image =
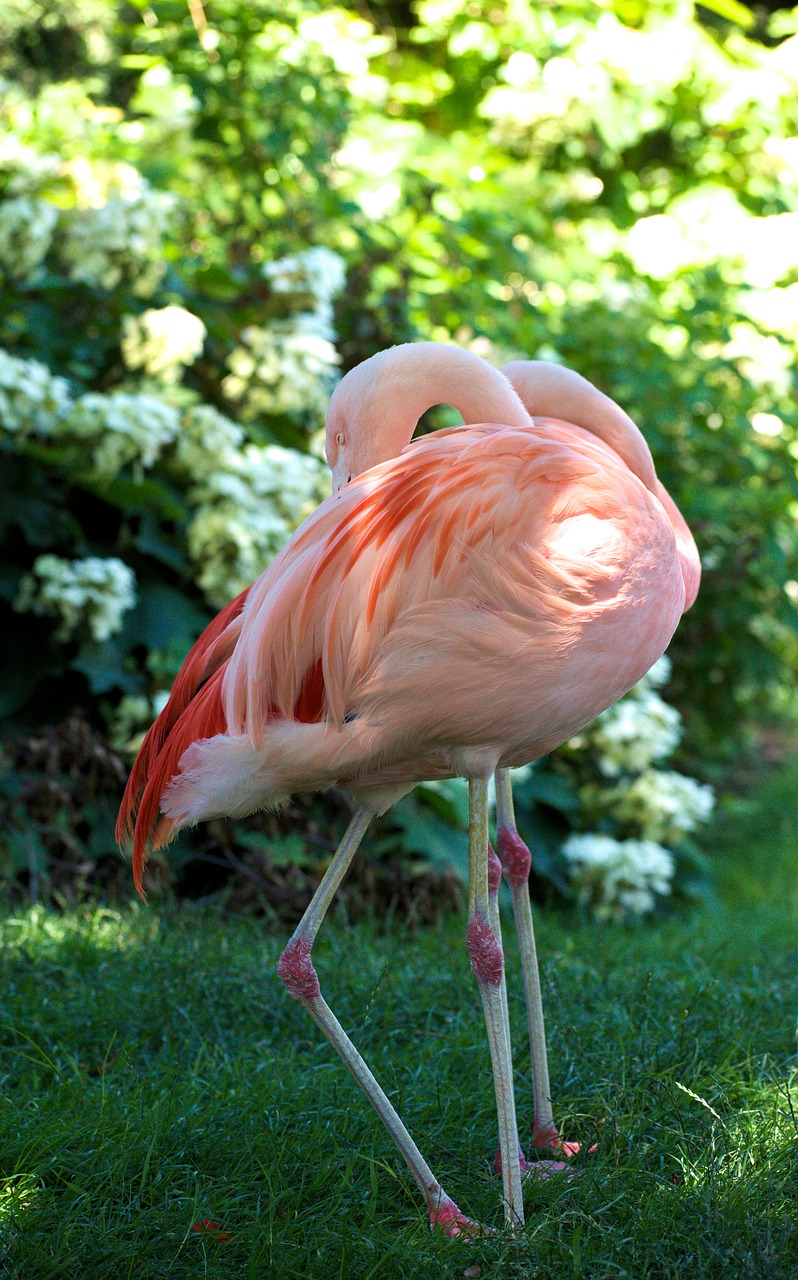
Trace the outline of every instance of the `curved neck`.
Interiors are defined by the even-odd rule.
[[[423,342],[396,347],[374,358],[391,357],[392,367],[401,375],[413,421],[413,429],[424,412],[438,404],[448,404],[460,413],[465,424],[485,422],[515,427],[529,427],[529,416],[519,396],[503,375],[474,353],[452,346]]]
[[[608,444],[661,503],[673,529],[685,588],[685,611],[691,606],[697,596],[701,575],[701,562],[694,539],[680,511],[657,477],[647,442],[630,417],[611,399],[574,371],[547,362],[517,361],[502,366],[502,372],[518,392],[530,415],[557,418],[587,430]]]
[[[333,472],[336,487],[368,468],[396,456],[410,440],[420,417],[428,408],[444,402],[459,411],[465,424],[485,422],[514,427],[529,427],[529,417],[518,395],[502,375],[473,353],[451,346],[428,342],[404,344],[379,353],[360,364],[343,379],[332,396],[327,417],[327,457]]]
[[[512,384],[530,415],[557,418],[585,429],[604,441],[622,458],[633,473],[653,492],[657,483],[653,461],[645,438],[630,417],[611,399],[574,371],[547,361],[514,361],[503,366],[501,372]]]

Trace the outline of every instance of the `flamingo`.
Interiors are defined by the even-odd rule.
[[[392,348],[362,363],[338,386],[329,406],[327,440],[336,491],[307,518],[257,581],[222,610],[194,645],[132,768],[116,829],[121,844],[133,836],[134,881],[140,893],[147,847],[160,848],[181,828],[220,815],[239,817],[303,791],[345,786],[357,801],[353,818],[313,898],[278,962],[278,976],[332,1044],[383,1120],[424,1197],[431,1225],[450,1235],[476,1236],[483,1230],[447,1196],[402,1121],[323,996],[311,953],[319,927],[371,821],[422,780],[464,775],[469,785],[469,885],[466,947],[485,1015],[496,1096],[505,1220],[512,1231],[524,1224],[521,1171],[495,895],[498,880],[489,860],[488,783],[492,774],[540,758],[624,694],[662,654],[698,586],[697,552],[687,527],[657,481],[643,437],[633,428],[634,447],[558,417],[531,418],[507,377],[466,350],[423,343]],[[468,424],[410,441],[419,416],[439,401],[454,405]],[[500,824],[514,831],[507,786],[500,800]]]
[[[510,774],[501,768],[495,774],[498,862],[491,846],[489,850],[490,921],[501,945],[501,928],[498,905],[498,886],[502,869],[510,887],[519,946],[526,1006],[533,1084],[533,1114],[532,1145],[570,1157],[578,1152],[581,1144],[562,1141],[553,1118],[544,1017],[529,889],[531,854],[516,827]],[[529,416],[565,420],[601,438],[625,460],[630,469],[667,505],[690,572],[690,596],[684,608],[693,603],[700,576],[700,563],[694,543],[681,515],[656,477],[648,445],[634,422],[615,402],[574,371],[551,362],[523,360],[506,363],[500,370],[517,392]],[[331,402],[326,431],[326,452],[336,492],[364,469],[391,456],[384,451],[401,444],[405,433],[387,433],[378,416],[369,410],[363,422],[348,412],[349,431],[341,430],[336,400],[350,395],[346,380]],[[530,1165],[522,1149],[518,1150],[522,1173],[543,1176],[564,1169],[562,1161],[540,1160]],[[510,1036],[505,977],[501,976],[505,1033]],[[495,1167],[501,1173],[501,1151],[497,1152]]]

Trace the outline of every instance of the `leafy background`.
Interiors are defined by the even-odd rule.
[[[683,764],[716,782],[752,740],[752,728],[793,713],[798,599],[795,356],[798,322],[798,11],[666,0],[519,5],[503,0],[327,5],[304,0],[128,3],[14,0],[0,15],[0,400],[2,714],[6,720],[1,835],[4,875],[15,891],[50,897],[121,889],[127,875],[112,848],[110,822],[128,750],[167,690],[183,654],[213,611],[251,578],[325,489],[318,439],[333,379],[381,347],[420,337],[465,344],[495,363],[523,355],[565,361],[610,393],[644,429],[661,476],[693,527],[705,567],[701,596],[675,636],[667,698],[684,716]],[[345,798],[332,796],[248,826],[221,824],[182,843],[159,877],[196,897],[223,892],[288,915],[297,911],[347,814]],[[430,904],[456,896],[449,868],[463,853],[461,788],[421,789],[383,824],[355,897],[400,904],[412,873],[430,876]],[[539,891],[568,890],[561,842],[571,830],[640,835],[601,801],[602,770],[588,744],[566,747],[520,783],[521,818],[533,840]],[[171,364],[147,357],[147,317],[175,307]],[[705,882],[698,851],[676,840],[683,892]],[[201,340],[191,346],[191,317],[202,322]],[[440,408],[427,425],[451,420]]]

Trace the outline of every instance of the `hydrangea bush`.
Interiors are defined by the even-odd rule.
[[[60,620],[54,637],[61,642],[68,641],[79,627],[84,627],[93,639],[101,643],[121,630],[124,614],[136,603],[135,576],[131,569],[116,557],[90,557],[68,561],[54,554],[37,556],[30,574],[23,576],[14,606],[17,611],[54,617]]]
[[[661,765],[672,755],[683,731],[680,714],[658,692],[672,674],[669,659],[664,656],[625,698],[606,711],[564,747],[549,769],[562,769],[579,804],[569,812],[577,828],[562,842],[561,851],[569,883],[578,901],[602,921],[648,914],[672,889],[677,870],[681,870],[679,889],[684,892],[700,887],[704,861],[689,839],[711,816],[714,806],[713,788]]]

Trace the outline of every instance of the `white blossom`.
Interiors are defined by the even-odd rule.
[[[672,663],[667,654],[663,654],[652,666],[649,670],[633,688],[630,692],[631,697],[650,689],[658,689],[667,685],[670,680],[672,672]]]
[[[790,393],[794,363],[794,352],[791,344],[772,334],[764,335],[753,325],[741,321],[730,326],[730,341],[724,344],[721,349],[724,359],[736,362],[743,375],[757,388],[776,398],[785,399]]]
[[[279,550],[301,520],[323,496],[327,478],[326,470],[317,459],[279,446],[248,446],[231,460],[227,468],[209,473],[203,483],[192,492],[199,504],[188,530],[189,551],[199,570],[199,585],[214,605],[222,605],[254,580]]]
[[[275,445],[261,446],[250,444],[245,448],[238,462],[239,469],[243,473],[257,498],[271,497],[285,517],[298,523],[330,492],[326,467],[317,459],[299,451]]]
[[[260,511],[239,507],[232,502],[229,506],[207,505],[198,509],[188,529],[189,551],[198,568],[198,584],[213,604],[219,608],[255,580],[284,543],[290,531],[286,523],[274,510],[267,507]]]
[[[180,426],[180,411],[153,395],[114,392],[109,394],[88,393],[78,399],[64,426],[64,431],[77,438],[92,440],[92,465],[97,474],[113,478],[125,464],[134,462],[146,469],[153,466],[165,447],[177,438]]]
[[[640,772],[654,762],[670,755],[680,741],[681,725],[679,713],[650,688],[639,687],[633,696],[628,696],[603,712],[586,730],[586,736],[597,756],[598,765],[604,774],[611,776],[624,772]]]
[[[182,416],[175,452],[175,459],[196,484],[208,480],[220,472],[233,469],[238,465],[237,458],[244,440],[244,433],[241,427],[209,405],[196,405],[185,411]]]
[[[711,788],[677,772],[648,769],[640,774],[627,786],[620,786],[613,791],[605,793],[605,801],[613,816],[619,821],[636,825],[646,838],[659,842],[674,843],[709,819],[714,807],[714,792]]]
[[[185,366],[192,364],[201,353],[206,335],[205,325],[199,318],[180,306],[171,305],[164,308],[146,310],[139,316],[124,316],[121,345],[124,361],[129,369],[142,369],[149,375],[169,383],[178,381]]]
[[[299,413],[322,417],[336,380],[339,360],[334,344],[336,339],[332,300],[344,285],[345,265],[339,255],[324,247],[315,248],[265,264],[262,271],[275,293],[294,296],[300,305],[289,318],[276,321],[269,327],[250,326],[241,332],[239,344],[228,357],[229,373],[222,383],[225,396],[241,402],[246,416],[292,414]]]
[[[308,293],[317,299],[329,301],[344,287],[346,271],[344,261],[337,253],[323,246],[319,246],[264,264],[262,271],[276,292],[297,294]]]
[[[33,276],[49,251],[58,216],[56,207],[44,200],[20,196],[0,204],[0,268],[12,279],[26,280]]]
[[[241,344],[232,351],[227,362],[230,372],[222,382],[223,392],[228,398],[241,401],[244,412],[249,418],[260,414],[275,415],[302,413],[321,417],[324,413],[336,379],[336,367],[340,361],[332,342],[289,322],[281,322],[268,329],[258,326],[248,326],[240,335]]]
[[[0,177],[2,177],[4,190],[11,196],[35,194],[51,179],[57,174],[61,165],[61,157],[53,153],[40,153],[19,138],[10,128],[0,134]],[[8,87],[0,84],[0,91]]]
[[[62,378],[54,376],[41,362],[15,357],[0,348],[0,429],[17,436],[33,434],[48,436],[58,431],[73,405],[68,383]]]
[[[141,178],[140,190],[113,196],[101,207],[76,208],[65,218],[63,240],[60,250],[70,278],[91,286],[109,290],[129,279],[135,292],[145,295],[151,292],[163,273],[163,240],[177,199],[170,193],[151,190]]]
[[[136,603],[136,582],[134,572],[116,557],[103,558],[94,556],[71,561],[52,554],[44,554],[36,559],[31,573],[23,576],[14,606],[18,612],[29,612],[61,619],[56,636],[61,641],[68,640],[76,630],[85,626],[94,640],[103,642],[121,629],[124,614]]]
[[[138,170],[126,162],[91,159],[87,156],[81,155],[66,159],[61,170],[62,175],[69,180],[74,196],[74,203],[80,209],[101,209],[113,198],[120,198],[126,201],[136,201],[144,191],[149,191],[149,185]]]
[[[570,835],[561,849],[569,864],[570,877],[580,905],[589,906],[596,918],[603,921],[623,919],[627,915],[643,915],[651,912],[656,904],[656,895],[668,895],[674,871],[674,861],[668,850],[652,840],[631,840],[619,841],[609,836],[597,834]]]

